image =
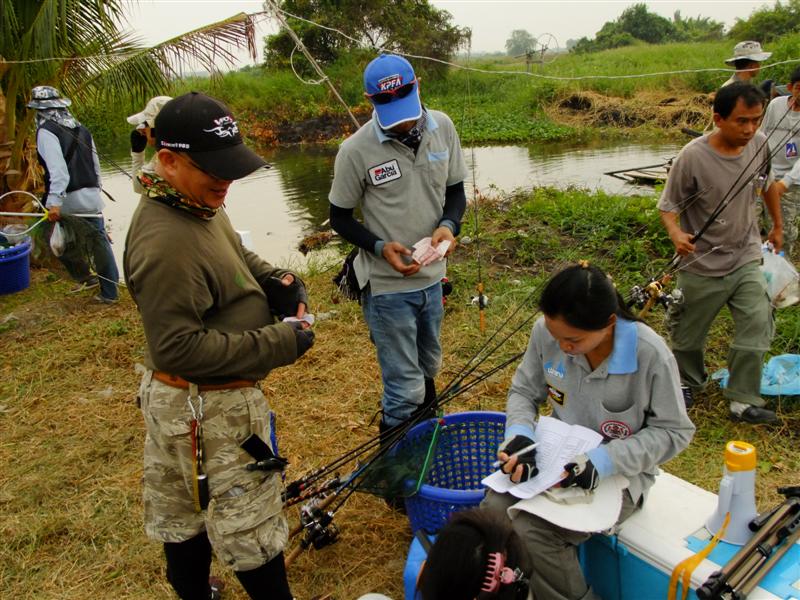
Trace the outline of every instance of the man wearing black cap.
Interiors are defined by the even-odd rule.
[[[336,157],[332,187],[329,196],[332,228],[360,249],[354,265],[359,286],[364,315],[377,351],[383,383],[381,434],[410,417],[420,406],[429,406],[436,398],[434,379],[441,365],[440,329],[443,316],[441,281],[447,268],[444,258],[452,252],[466,204],[463,182],[467,173],[458,135],[451,120],[443,113],[422,107],[418,80],[410,63],[402,56],[383,54],[371,61],[364,71],[365,94],[374,108],[373,119],[343,143]],[[355,207],[361,207],[363,224],[353,217]],[[412,247],[419,242],[417,255],[413,259]]]
[[[147,345],[139,397],[146,427],[144,458],[144,506],[146,535],[164,544],[168,580],[182,599],[213,598],[208,579],[212,548],[221,562],[231,566],[251,598],[291,599],[282,554],[289,533],[282,512],[280,469],[282,461],[275,450],[269,405],[257,383],[274,368],[292,363],[311,347],[315,335],[300,322],[276,322],[275,316],[304,316],[307,299],[302,281],[290,272],[274,268],[243,247],[222,206],[231,183],[266,165],[264,161],[243,144],[236,122],[225,104],[195,91],[166,102],[155,120],[157,152],[156,172],[139,175],[144,191],[130,225],[124,257],[125,279],[142,317]]]

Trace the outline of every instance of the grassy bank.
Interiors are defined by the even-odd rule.
[[[468,143],[510,142],[539,142],[624,134],[645,137],[677,135],[679,127],[691,121],[682,122],[665,132],[659,125],[639,126],[630,131],[618,128],[626,122],[566,123],[549,109],[572,94],[587,93],[628,100],[647,93],[647,103],[657,103],[671,97],[689,97],[714,91],[730,74],[720,71],[690,72],[663,76],[658,73],[726,68],[723,61],[730,55],[730,41],[687,44],[640,45],[588,54],[561,54],[543,65],[532,65],[528,75],[524,60],[502,57],[459,59],[458,63],[481,71],[450,69],[443,78],[428,74],[428,63],[421,59],[413,61],[422,80],[422,96],[429,106],[444,110],[456,121],[462,140]],[[195,89],[216,95],[230,104],[249,136],[267,143],[282,143],[286,129],[305,127],[305,141],[335,140],[346,134],[349,124],[345,111],[325,85],[308,85],[288,70],[272,70],[254,66],[216,78],[191,78],[176,82],[172,95]],[[325,67],[326,73],[349,107],[363,117],[371,112],[360,87],[363,68],[373,55],[356,51]],[[126,143],[129,131],[123,117],[142,107],[103,105],[74,107],[94,133],[100,145],[106,147]],[[774,46],[774,62],[800,56],[800,36],[787,36]],[[795,64],[765,70],[760,77],[785,81]],[[297,69],[304,71],[301,59]],[[301,75],[311,81],[315,76]]]
[[[160,546],[146,540],[142,531],[140,487],[143,426],[135,401],[138,381],[132,365],[142,360],[144,341],[135,307],[125,293],[120,304],[104,308],[90,303],[90,296],[70,296],[63,272],[35,268],[30,289],[0,299],[0,370],[0,538],[0,598],[167,598]],[[541,189],[482,202],[478,229],[471,214],[448,274],[456,288],[449,300],[443,330],[444,366],[438,382],[448,382],[487,337],[479,331],[477,310],[470,305],[479,267],[491,304],[486,312],[488,332],[520,322],[534,311],[537,286],[559,267],[583,257],[610,271],[621,291],[664,266],[670,249],[659,227],[652,199]],[[261,384],[277,415],[281,448],[290,460],[289,481],[329,461],[375,434],[380,382],[378,367],[357,304],[336,301],[330,281],[333,266],[312,262],[306,275],[313,312],[329,317],[316,324],[317,344],[297,365],[275,371]],[[342,541],[324,550],[305,553],[289,571],[294,595],[305,600],[327,591],[339,600],[349,600],[372,590],[401,598],[401,575],[410,536],[405,519],[371,496],[355,495],[337,516]],[[727,404],[713,388],[689,411],[699,430],[689,449],[665,466],[668,471],[712,491],[720,479],[724,442],[739,438],[755,444],[759,451],[758,500],[761,509],[777,502],[775,486],[795,484],[800,465],[800,407],[796,399],[782,398],[777,405],[784,424],[777,430],[733,424],[727,418]],[[461,397],[451,409],[502,409],[512,370],[507,370]],[[800,308],[780,310],[773,353],[799,352]],[[730,319],[723,315],[710,334],[708,365],[712,371],[723,365],[731,333]],[[492,365],[526,345],[529,327],[522,328],[487,365]],[[245,598],[229,571],[213,566],[231,584],[226,599]],[[662,331],[660,308],[646,318],[653,327]]]

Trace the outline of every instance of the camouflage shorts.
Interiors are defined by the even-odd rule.
[[[287,543],[288,527],[282,512],[280,475],[246,470],[245,466],[255,460],[238,446],[253,433],[270,444],[269,403],[258,388],[247,388],[203,392],[205,469],[208,476],[210,502],[206,511],[194,512],[192,455],[190,435],[191,412],[187,403],[188,391],[168,386],[152,378],[152,371],[145,371],[139,393],[146,429],[144,456],[144,519],[147,536],[159,542],[182,542],[206,530],[217,557],[237,571],[257,568],[279,554]]]

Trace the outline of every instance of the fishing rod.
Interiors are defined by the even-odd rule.
[[[444,391],[437,397],[437,402],[457,395],[465,380],[473,373],[516,333],[538,315],[535,311],[496,344],[493,348],[489,348],[496,338],[501,334],[504,327],[512,322],[520,310],[525,306],[538,290],[534,288],[516,307],[512,313],[504,320],[502,325],[482,344],[451,379],[445,387]],[[329,464],[313,471],[288,485],[286,497],[290,498],[308,488],[316,481],[324,477],[350,460],[354,457],[372,450],[379,444],[380,436],[376,436],[341,456]],[[398,430],[390,430],[386,441],[393,440]],[[647,227],[646,223],[637,228],[639,232]],[[469,383],[465,390],[472,387]]]
[[[656,164],[621,169],[605,172],[602,174],[616,178],[623,181],[629,181],[629,179],[624,178],[619,175],[620,173],[624,173],[628,171],[639,171],[643,170],[656,168],[663,167],[667,164],[671,163],[672,159],[669,159]]]
[[[346,502],[364,483],[370,468],[382,457],[389,453],[413,426],[425,419],[425,413],[420,412],[389,431],[385,439],[385,445],[381,447],[364,463],[360,463],[344,480],[340,487],[331,494],[336,499],[326,498],[325,507],[332,507],[327,510],[311,508],[306,511],[303,526],[293,531],[306,531],[304,536],[298,547],[289,555],[292,561],[304,550],[313,546],[318,549],[335,541],[339,534],[333,522],[336,513]],[[479,349],[437,398],[434,407],[441,407],[519,359],[524,355],[524,351],[514,355],[471,380],[465,384],[466,379],[515,333],[519,331],[536,313],[527,318],[510,333],[486,353],[476,365],[469,366],[490,344],[500,331],[522,307],[522,303],[517,306],[512,315]],[[348,453],[351,457],[375,448],[379,443],[380,436],[363,444],[354,452]],[[314,472],[313,476],[304,478],[306,487],[310,486],[314,477],[321,478],[327,471],[323,468]],[[638,228],[643,229],[647,225],[643,225]],[[310,497],[315,492],[309,492]],[[309,519],[308,514],[314,515]],[[531,296],[532,292],[525,299]]]
[[[443,407],[456,398],[521,358],[525,352],[520,352],[496,365],[484,373],[477,376],[471,381],[461,387],[446,390],[439,395],[434,403],[429,406],[422,406],[423,410],[419,410],[407,419],[391,428],[383,434],[372,438],[350,451],[341,456],[331,463],[314,471],[298,480],[287,485],[284,495],[284,502],[288,504],[294,504],[293,498],[304,493],[309,497],[315,495],[307,491],[313,483],[325,477],[348,462],[379,447],[382,437],[385,445],[380,449],[389,451],[402,439],[411,428],[428,418],[431,410]]]
[[[767,156],[752,172],[748,173],[749,169],[761,154],[765,146],[769,148],[769,141],[772,135],[791,109],[790,105],[775,125],[772,131],[758,147],[751,158],[744,166],[738,175],[704,223],[700,230],[691,237],[690,243],[694,244],[699,241],[711,225],[719,216],[741,193],[755,178],[764,176],[764,169],[770,165],[774,157],[785,142],[800,131],[800,125],[783,135],[773,149],[767,152]],[[666,306],[676,300],[663,293],[663,286],[668,283],[672,275],[678,270],[678,266],[683,258],[676,250],[671,260],[659,276],[653,278],[643,286],[634,286],[629,294],[628,305],[636,304],[642,306],[643,312],[649,309],[656,301]],[[699,198],[699,193],[695,192],[690,198],[692,203]],[[685,204],[679,213],[683,213],[689,206]]]

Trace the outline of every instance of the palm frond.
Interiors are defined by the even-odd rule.
[[[69,86],[77,97],[90,95],[112,98],[133,98],[140,100],[152,95],[166,93],[170,87],[170,80],[187,72],[203,69],[211,73],[217,72],[221,65],[233,66],[237,59],[236,50],[245,48],[254,59],[257,55],[254,17],[244,12],[228,19],[211,24],[176,37],[149,48],[143,48],[137,45],[137,40],[128,34],[118,34],[113,40],[107,32],[105,40],[113,42],[113,49],[108,56],[95,55],[74,66],[69,75]]]

